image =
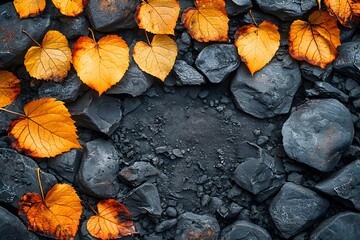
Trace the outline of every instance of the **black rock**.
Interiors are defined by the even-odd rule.
[[[73,17],[61,16],[59,19],[57,29],[63,33],[66,37],[68,39],[75,39],[81,36],[87,36],[89,32],[88,28],[89,24],[83,14]]]
[[[337,100],[333,99],[323,99],[321,100],[311,100],[302,105],[294,112],[290,116],[283,126],[282,131],[284,148],[289,157],[297,161],[308,165],[321,171],[331,171],[338,162],[343,154],[350,146],[354,135],[353,124],[349,110]]]
[[[315,188],[339,200],[343,203],[347,204],[349,206],[354,207],[360,211],[360,159],[353,162],[342,168],[326,179],[318,183]]]
[[[233,16],[244,13],[250,10],[252,6],[252,4],[251,0],[225,0],[226,6],[226,11],[228,15],[229,16]]]
[[[280,61],[275,58],[270,61],[265,67],[257,72],[252,77],[246,65],[244,64],[240,66],[231,84],[231,90],[237,107],[249,114],[258,118],[267,118],[282,114],[288,113],[291,107],[292,101],[294,96],[301,84],[301,77],[299,68],[296,62],[287,54],[283,61]]]
[[[218,83],[222,81],[240,65],[240,59],[237,50],[235,46],[231,44],[213,44],[203,49],[198,56],[195,62],[196,67],[208,78],[211,83]]]
[[[189,212],[181,214],[178,218],[178,222],[176,230],[176,235],[175,240],[187,240],[191,239],[212,240],[217,240],[220,232],[220,227],[217,221],[214,217],[206,215],[199,215]]]
[[[220,240],[273,240],[267,231],[267,230],[261,227],[260,226],[247,221],[238,220],[225,228],[221,231]]]
[[[38,240],[38,237],[34,234],[27,230],[23,223],[21,222],[19,218],[10,213],[9,211],[4,208],[0,206],[0,240],[18,240],[22,239],[31,240]]]
[[[306,96],[311,97],[333,98],[335,98],[342,102],[348,102],[349,100],[349,96],[344,93],[337,88],[334,87],[330,84],[326,82],[316,81],[311,84],[305,85],[305,92]]]
[[[176,219],[168,219],[170,220],[165,220],[156,225],[155,230],[155,232],[159,232],[158,233],[166,231],[170,229],[176,225],[178,220]]]
[[[80,185],[82,191],[90,195],[95,196],[101,198],[115,198],[120,189],[120,184],[117,180],[117,175],[119,171],[119,164],[120,162],[119,157],[115,148],[111,142],[100,139],[97,139],[90,142],[86,143],[85,147],[84,154],[78,173],[78,178]]]
[[[289,238],[312,225],[316,220],[325,213],[329,206],[329,202],[321,197],[315,192],[299,185],[292,183],[285,183],[278,194],[275,196],[270,205],[269,211],[277,229],[278,229],[283,237]]]
[[[97,0],[95,1],[89,1],[89,2],[86,8],[86,13],[89,19],[90,23],[95,30],[103,32],[109,32],[116,31],[120,29],[127,29],[136,27],[135,16],[136,8],[139,4],[141,0],[135,0],[131,1],[125,0],[116,0],[118,1],[110,0]]]
[[[44,13],[39,16],[35,18],[29,18],[21,20],[20,21],[19,16],[16,12],[12,1],[4,4],[0,5],[0,64],[0,69],[6,68],[8,66],[15,64],[23,63],[25,54],[28,49],[35,44],[31,39],[22,32],[23,29],[28,33],[35,39],[40,42],[50,26],[50,17],[48,14]]]
[[[118,177],[122,180],[134,186],[138,186],[153,177],[159,174],[159,170],[147,162],[139,161],[128,167],[124,167],[119,173]]]
[[[14,150],[6,149],[0,149],[0,160],[1,164],[0,173],[0,202],[11,205],[16,208],[18,207],[18,203],[21,197],[25,194],[29,192],[34,192],[39,193],[39,183],[37,179],[36,169],[38,166],[31,158],[21,155]],[[53,187],[57,182],[56,178],[52,174],[46,173],[41,171],[41,181],[43,189],[45,193]]]
[[[69,111],[78,126],[90,128],[90,129],[104,133],[110,136],[120,124],[122,118],[121,103],[120,99],[105,95],[98,96],[94,91],[89,91],[68,106]]]
[[[330,80],[331,74],[333,69],[331,64],[330,64],[324,69],[318,66],[314,66],[309,63],[305,62],[302,62],[300,65],[300,69],[302,77],[310,81],[318,81],[323,80],[321,81],[326,81]]]
[[[252,11],[252,17],[248,11],[243,17],[242,20],[243,20],[245,24],[254,24],[254,21],[255,20],[258,24],[259,24],[266,20],[271,22],[278,26],[282,23],[279,19],[272,15],[268,14],[265,13],[261,11],[256,11],[258,10],[254,9]],[[253,21],[253,17],[254,19]]]
[[[50,159],[49,159],[47,163],[49,168],[51,169],[57,174],[71,183],[73,182],[77,173],[82,157],[83,150],[81,149],[73,149],[68,152],[66,152],[54,158]]]
[[[187,85],[200,85],[205,83],[205,78],[194,68],[188,64],[184,61],[180,60],[176,60],[174,65],[173,72],[176,77],[176,85],[180,86]]]
[[[310,235],[309,240],[345,240],[343,239],[350,240],[358,240],[360,235],[360,214],[352,212],[341,212],[327,219],[318,226]]]
[[[4,111],[0,111],[0,132],[5,132],[9,125],[12,120],[18,118],[18,116]],[[23,112],[23,107],[24,105],[20,98],[17,98],[14,102],[6,107],[5,108],[9,110],[21,113]]]
[[[342,44],[338,49],[339,54],[333,63],[333,65],[334,69],[351,77],[356,80],[360,81],[360,42],[348,42],[343,44]]]

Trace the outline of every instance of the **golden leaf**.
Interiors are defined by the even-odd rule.
[[[19,94],[21,90],[21,87],[19,79],[13,74],[10,72],[4,70],[0,70],[0,107],[3,107],[8,105],[12,103],[16,98]]]

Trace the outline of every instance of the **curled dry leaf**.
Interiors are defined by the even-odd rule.
[[[348,26],[349,22],[354,20],[356,13],[353,11],[356,11],[353,6],[353,4],[351,0],[324,0],[324,3],[328,9],[328,10],[331,14],[336,16],[340,23],[344,26]]]
[[[140,68],[142,70],[164,81],[166,77],[170,72],[174,66],[178,50],[175,41],[166,35],[155,35],[150,45],[142,41],[137,42],[134,47],[133,54],[133,58]]]
[[[184,11],[182,15],[182,22],[184,23],[184,27],[188,30],[191,37],[200,42],[204,42],[215,41],[224,42],[228,40],[228,23],[229,19],[226,12],[225,7],[225,0],[196,0],[196,8],[189,8]]]
[[[87,223],[87,229],[89,233],[93,236],[97,238],[104,239],[116,239],[125,236],[136,234],[135,228],[130,213],[124,205],[113,199],[108,199],[100,201],[97,205],[98,214],[94,216],[91,216]]]
[[[56,184],[47,194],[44,200],[38,193],[27,193],[20,199],[19,206],[19,215],[25,213],[28,223],[28,229],[45,236],[63,240],[74,239],[77,231],[82,211],[81,201],[73,187],[67,184]]]
[[[356,22],[360,22],[360,0],[352,0],[352,4],[351,2],[352,6],[354,15],[355,16],[355,20]]]
[[[238,29],[235,34],[235,45],[237,46],[238,52],[242,59],[245,63],[249,69],[252,75],[257,71],[261,69],[272,59],[279,47],[280,43],[280,35],[277,26],[272,23],[273,22],[265,21],[258,26],[254,25],[246,25]]]
[[[80,37],[73,46],[73,65],[78,75],[83,82],[93,89],[97,91],[100,95],[112,86],[121,80],[129,66],[129,48],[125,41],[120,37],[116,35],[109,35],[100,39],[98,42],[86,36]]]
[[[337,25],[336,19],[324,11],[314,11],[309,17],[308,22],[297,20],[292,23],[289,34],[289,52],[293,58],[300,60],[304,60],[316,66],[323,68],[335,59],[338,53],[336,48],[341,45],[340,38],[340,31]]]
[[[61,13],[67,16],[73,16],[73,17],[78,15],[84,11],[84,9],[88,2],[88,0],[52,0],[53,4],[54,2],[55,7],[59,9]]]
[[[149,32],[156,34],[170,34],[174,35],[174,31],[179,14],[180,10],[180,6],[177,0],[148,0],[147,2],[143,1],[138,7],[137,10],[136,19],[138,23],[139,28],[144,29]]]
[[[42,44],[38,46],[34,46],[29,49],[26,54],[24,64],[27,70],[31,76],[38,79],[47,80],[52,80],[58,82],[63,80],[67,75],[70,69],[71,57],[71,50],[69,47],[68,41],[64,35],[58,31],[52,30],[46,33],[43,39]]]
[[[19,15],[20,19],[26,18],[29,17],[34,17],[40,14],[44,11],[46,4],[46,0],[14,0],[14,6],[16,11]]]
[[[16,98],[19,94],[21,90],[21,85],[19,80],[15,75],[10,72],[4,70],[0,70],[0,107],[4,107],[12,103]]]
[[[68,151],[73,148],[82,148],[78,142],[78,137],[76,133],[76,128],[64,103],[52,98],[44,98],[30,102],[24,106],[24,116],[12,121],[8,129],[8,133],[11,140],[15,140],[12,145],[17,151],[24,151],[26,155],[38,158],[53,157],[64,152]]]

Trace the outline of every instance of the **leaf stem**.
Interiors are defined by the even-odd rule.
[[[36,168],[38,183],[39,181],[39,186],[41,194],[43,200],[44,202],[45,197],[44,199],[44,194],[41,181],[40,176],[40,168]]]
[[[31,35],[24,30],[22,30],[22,33],[26,34],[30,39],[40,47],[41,47],[41,44],[34,39]]]
[[[91,32],[91,34],[93,39],[96,44],[96,41],[93,30],[90,28],[87,29]]]
[[[147,32],[145,30],[145,33],[149,47],[151,45]]]
[[[84,200],[83,200],[89,207],[96,215],[100,215],[99,214],[91,205],[88,201]]]
[[[22,117],[26,117],[26,115],[13,111],[9,110],[5,108],[0,107],[0,111],[2,111],[17,115]]]
[[[258,26],[259,28],[259,26],[255,20],[255,19],[252,13],[252,10],[250,10],[249,13],[253,21],[257,28]]]

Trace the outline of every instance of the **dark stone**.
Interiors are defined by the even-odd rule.
[[[143,183],[155,176],[159,174],[159,170],[147,162],[139,161],[141,162],[136,162],[132,165],[128,167],[124,167],[119,173],[118,177],[122,180],[134,186],[138,186]]]
[[[44,13],[39,16],[35,18],[29,18],[21,20],[20,21],[19,16],[16,12],[12,1],[4,4],[0,5],[0,68],[1,69],[5,68],[10,65],[23,63],[26,52],[30,47],[36,44],[27,36],[21,30],[26,30],[33,38],[40,42],[50,26],[50,17],[48,14]]]
[[[345,240],[343,239],[350,240],[358,240],[360,235],[360,214],[352,212],[341,212],[327,219],[318,226],[311,234],[309,240]]]
[[[110,135],[119,127],[122,116],[121,105],[121,101],[120,99],[105,95],[98,96],[96,92],[90,91],[79,98],[73,103],[69,104],[68,108],[73,118],[78,126],[84,127]]]
[[[205,83],[205,80],[203,76],[194,68],[188,64],[184,61],[180,60],[176,60],[174,65],[173,72],[176,77],[176,85],[180,86],[187,85],[200,85]]]
[[[116,31],[122,29],[128,29],[136,27],[135,16],[136,8],[139,4],[140,0],[129,1],[127,0],[94,0],[89,2],[86,8],[86,13],[89,19],[90,23],[95,30],[103,32],[109,32]]]
[[[9,211],[4,208],[0,206],[0,240],[18,240],[22,239],[31,240],[38,240],[38,237],[34,234],[27,230],[23,223],[21,222],[19,218],[10,213]]]
[[[347,204],[349,206],[354,207],[360,211],[360,160],[356,160],[342,168],[326,179],[318,183],[315,188],[339,200],[343,203]]]
[[[299,68],[295,60],[293,60],[286,52],[286,57],[281,61],[274,58],[262,69],[257,72],[252,76],[245,64],[241,65],[237,71],[236,75],[232,81],[231,86],[231,90],[237,107],[249,114],[258,118],[267,118],[282,114],[287,114],[290,110],[293,98],[301,84],[301,77]]]
[[[156,225],[155,230],[155,232],[160,233],[160,232],[164,232],[170,229],[176,225],[178,220],[176,219],[168,219],[170,220],[165,220]]]
[[[353,124],[349,110],[337,100],[333,99],[322,99],[320,100],[311,100],[302,105],[294,112],[289,117],[282,127],[283,143],[284,148],[289,157],[297,161],[308,165],[314,168],[324,172],[332,170],[341,158],[342,154],[348,150],[352,141],[354,133]]]
[[[0,111],[0,132],[5,132],[9,125],[12,120],[17,118],[19,117],[15,115],[4,111]],[[24,105],[21,100],[19,96],[15,101],[6,107],[5,108],[9,110],[21,113],[23,112],[23,107]]]
[[[285,183],[278,194],[275,196],[270,205],[269,211],[277,229],[278,229],[283,237],[288,238],[298,233],[312,225],[317,219],[325,213],[329,206],[329,202],[321,197],[317,193],[302,186],[291,183]]]
[[[36,169],[38,166],[31,158],[21,155],[14,150],[6,149],[0,149],[0,160],[1,164],[0,173],[0,202],[11,205],[16,208],[18,207],[18,203],[21,197],[25,194],[29,192],[34,192],[39,193],[39,184],[37,178]],[[56,178],[51,174],[41,171],[41,181],[44,193],[47,193],[57,182]]]
[[[306,96],[311,97],[318,97],[327,98],[332,97],[337,99],[342,102],[348,102],[349,100],[349,96],[344,93],[337,88],[334,87],[330,84],[326,82],[316,81],[311,84],[305,85],[305,92]]]
[[[221,233],[220,240],[273,240],[267,231],[267,230],[261,227],[260,226],[247,221],[238,220],[225,228],[221,231]]]
[[[152,217],[156,218],[161,216],[162,212],[159,193],[156,186],[149,183],[145,183],[134,189],[125,197],[124,202],[127,208],[130,212],[132,217],[136,219],[144,214],[148,214]]]
[[[235,46],[231,44],[213,44],[203,49],[198,56],[195,62],[196,67],[208,78],[211,83],[218,83],[224,80],[231,73],[239,67],[240,63],[240,59],[237,50]]]
[[[226,6],[226,11],[228,15],[229,16],[233,16],[244,13],[250,10],[252,6],[251,0],[225,0]]]
[[[73,149],[68,152],[61,154],[54,158],[48,160],[48,167],[54,171],[63,178],[64,178],[71,183],[74,182],[75,176],[77,174],[82,157],[83,150],[81,149]]]
[[[334,69],[351,77],[356,80],[360,81],[360,42],[347,42],[349,43],[345,43],[338,47],[338,50],[339,54],[333,63],[333,65]]]
[[[82,13],[81,15],[74,17],[61,16],[59,19],[57,29],[63,33],[66,37],[68,39],[75,39],[81,36],[87,36],[89,32],[88,28],[89,26],[90,25]]]
[[[115,198],[120,189],[120,184],[117,180],[117,175],[119,171],[119,164],[120,160],[116,150],[112,143],[101,139],[97,139],[90,142],[86,143],[85,147],[84,154],[78,173],[78,178],[82,191],[90,195],[95,196],[101,198]]]
[[[333,69],[331,64],[327,65],[328,66],[324,69],[318,66],[314,66],[306,62],[302,62],[300,65],[300,69],[302,77],[310,81],[318,81],[322,80],[323,81],[329,81],[332,73],[332,69]]]
[[[176,230],[176,235],[175,240],[187,240],[191,239],[212,240],[218,240],[219,233],[220,231],[220,227],[217,221],[214,217],[206,215],[199,215],[189,212],[181,214],[178,218],[178,222]]]
[[[258,10],[254,9],[252,11],[252,15],[251,17],[250,13],[248,12],[244,15],[242,20],[243,20],[245,24],[254,24],[254,21],[255,20],[258,24],[259,24],[266,20],[271,22],[278,26],[282,23],[279,19],[272,15],[268,14],[265,13],[261,11],[256,11]],[[252,19],[252,16],[254,17]]]

